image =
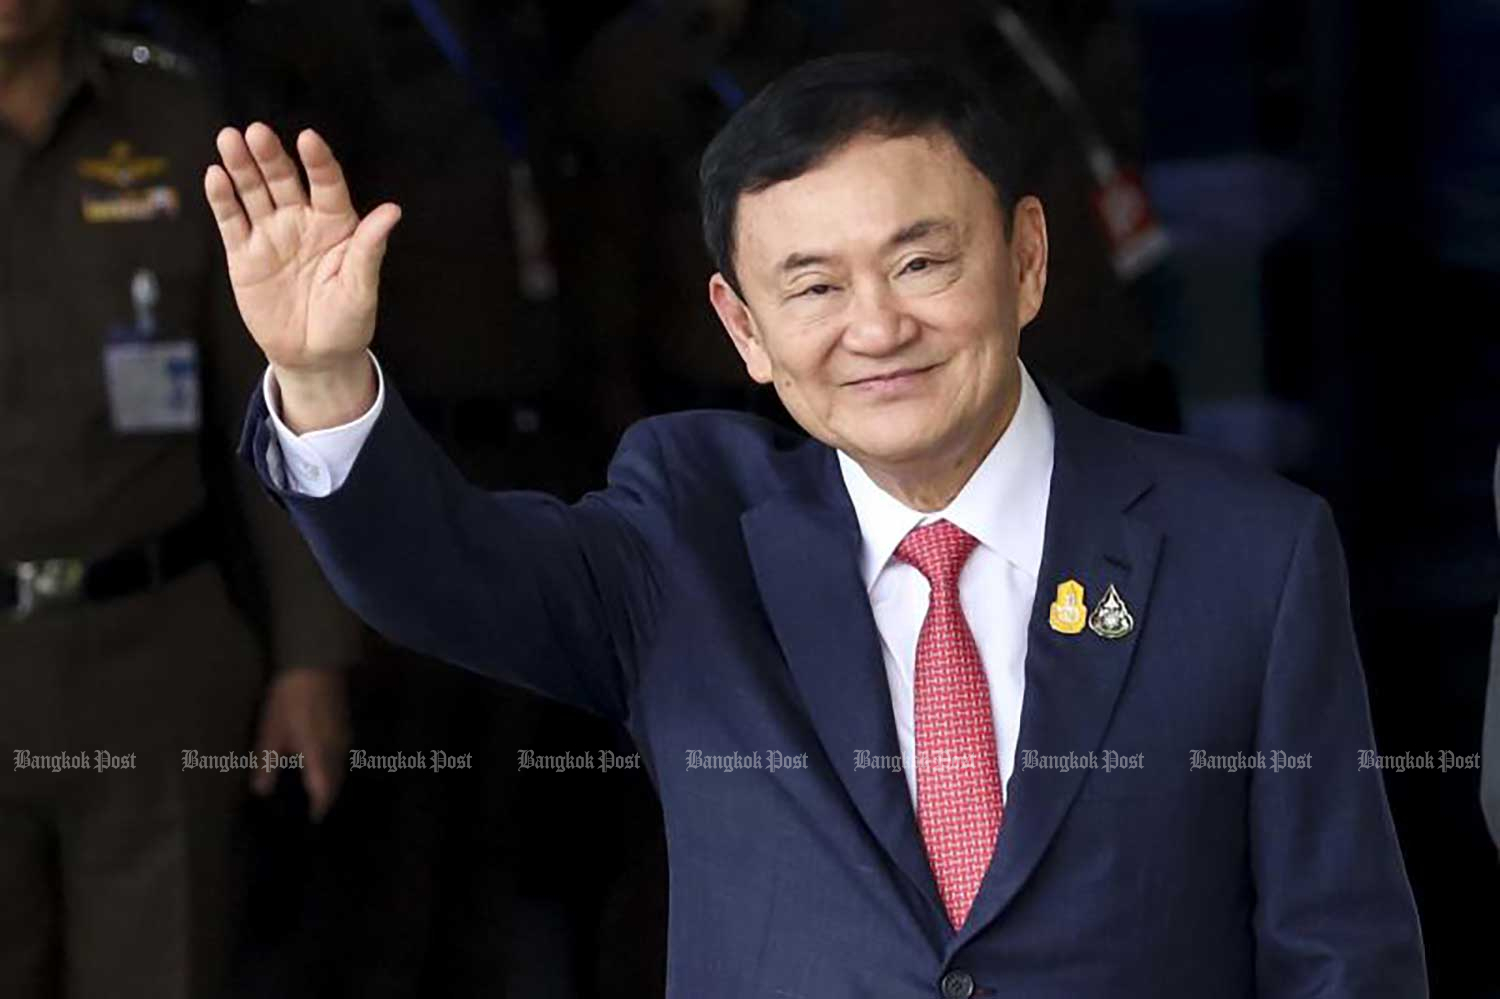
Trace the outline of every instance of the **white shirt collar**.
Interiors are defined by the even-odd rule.
[[[861,571],[867,590],[871,589],[903,538],[916,526],[945,518],[1018,568],[1036,578],[1040,571],[1054,450],[1054,428],[1050,410],[1023,364],[1021,368],[1021,397],[1011,423],[951,503],[942,510],[930,513],[913,510],[880,488],[854,459],[838,451],[841,473],[860,526],[862,538]]]

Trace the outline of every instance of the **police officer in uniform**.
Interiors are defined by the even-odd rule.
[[[91,37],[79,27],[67,0],[0,0],[0,532],[0,995],[15,999],[57,995],[202,999],[222,992],[235,892],[231,844],[233,817],[248,781],[265,792],[279,776],[299,779],[318,818],[336,795],[346,739],[339,667],[354,657],[360,632],[325,587],[301,541],[231,462],[237,412],[259,371],[228,298],[211,223],[195,194],[205,157],[201,140],[220,120],[179,57],[133,40]],[[282,770],[247,770],[251,749],[269,754]],[[259,571],[224,571],[259,550]]]

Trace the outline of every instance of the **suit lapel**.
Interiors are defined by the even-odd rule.
[[[940,909],[935,885],[915,821],[904,776],[896,769],[855,765],[861,751],[890,759],[900,755],[879,637],[858,565],[860,533],[831,450],[812,441],[788,456],[793,487],[743,514],[742,525],[759,590],[776,636],[819,739],[860,817],[918,895],[927,901],[924,923],[933,930]]]
[[[858,566],[860,531],[831,450],[812,441],[783,456],[785,489],[742,515],[742,528],[763,603],[818,737],[860,817],[925,904],[924,923],[947,936],[950,955],[1001,915],[1037,867],[1087,773],[1024,766],[1028,750],[1045,758],[1098,751],[1145,625],[1161,541],[1160,531],[1128,512],[1152,484],[1132,457],[1115,446],[1124,442],[1114,426],[1084,410],[1046,382],[1039,382],[1052,409],[1056,444],[1040,576],[1028,627],[1026,682],[1015,768],[1006,791],[1006,816],[991,863],[967,922],[956,935],[948,928],[902,774],[892,769],[855,766],[858,751],[889,757],[900,755],[879,638]],[[1135,619],[1134,630],[1123,638],[1107,639],[1088,629],[1070,636],[1051,629],[1048,614],[1059,584],[1072,578],[1083,585],[1090,610],[1113,584]]]
[[[1151,485],[1129,454],[1110,447],[1120,437],[1113,425],[1085,411],[1054,389],[1045,392],[1053,412],[1056,444],[1041,569],[1029,623],[1026,680],[1016,760],[1005,798],[1005,818],[992,861],[967,921],[950,943],[950,954],[969,941],[1004,911],[1036,868],[1088,773],[1085,769],[1061,770],[1027,765],[1028,751],[1040,757],[1083,756],[1109,748],[1100,745],[1130,668],[1139,636],[1148,623],[1149,599],[1161,541],[1160,531],[1129,514],[1128,509]],[[1122,638],[1104,638],[1087,628],[1072,636],[1052,629],[1049,612],[1059,584],[1071,579],[1084,585],[1086,606],[1092,610],[1113,584],[1134,618],[1134,629]]]

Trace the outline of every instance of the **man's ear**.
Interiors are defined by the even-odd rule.
[[[1019,199],[1013,211],[1011,252],[1016,272],[1017,294],[1018,328],[1023,328],[1037,316],[1042,306],[1047,278],[1048,256],[1048,239],[1045,216],[1042,204],[1036,197],[1029,195]]]
[[[720,273],[716,272],[709,281],[709,296],[711,304],[739,354],[751,378],[758,383],[766,384],[772,381],[772,368],[754,318],[746,304]]]

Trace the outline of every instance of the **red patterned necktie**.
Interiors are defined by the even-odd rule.
[[[990,861],[1003,818],[1003,802],[987,679],[974,638],[962,612],[957,578],[978,540],[944,519],[912,530],[897,547],[896,556],[922,573],[931,586],[930,604],[918,638],[914,681],[918,822],[942,901],[955,928],[963,925]]]

